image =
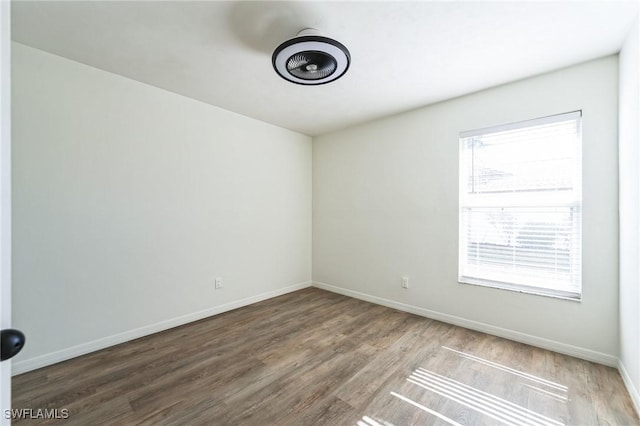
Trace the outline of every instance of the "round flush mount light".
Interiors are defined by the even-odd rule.
[[[275,49],[272,58],[273,67],[280,76],[294,83],[305,85],[315,85],[326,84],[339,78],[348,70],[350,63],[350,53],[344,45],[337,41],[320,35],[316,29],[306,29],[299,32],[297,36],[283,43]]]

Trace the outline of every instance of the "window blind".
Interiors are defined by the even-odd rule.
[[[576,299],[581,295],[581,111],[460,133],[460,234],[459,281],[463,282]]]

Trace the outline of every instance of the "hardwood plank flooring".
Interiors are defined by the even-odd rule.
[[[429,425],[459,424],[480,425],[509,424],[544,425],[640,425],[638,418],[619,375],[615,369],[320,290],[309,288],[13,377],[13,409],[69,409],[69,419],[16,420],[15,424],[116,425]]]

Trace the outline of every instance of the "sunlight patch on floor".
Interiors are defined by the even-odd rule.
[[[535,382],[541,385],[550,387],[562,392],[567,392],[568,390],[567,386],[562,385],[522,371],[482,358],[478,357],[474,355],[456,350],[442,345],[441,348],[455,353],[467,359],[475,361],[480,363],[515,375]]]
[[[357,422],[357,426],[394,426],[394,425],[388,422],[381,420],[382,422],[381,424],[379,421],[368,416],[363,416],[362,419]]]
[[[407,402],[415,407],[420,409],[437,417],[452,425],[457,426],[462,426],[461,424],[456,422],[448,417],[436,411],[431,409],[408,398],[395,392],[391,392],[391,395],[404,401]]]
[[[564,424],[506,400],[468,385],[422,368],[417,368],[406,381],[442,396],[506,424],[513,424],[555,426],[563,426]]]

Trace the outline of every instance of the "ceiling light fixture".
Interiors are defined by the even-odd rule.
[[[318,31],[314,29],[304,29],[295,37],[283,43],[276,48],[272,57],[273,67],[280,76],[291,82],[304,85],[316,85],[325,84],[340,78],[349,68],[351,56],[348,50],[344,45],[333,39],[319,35]]]

